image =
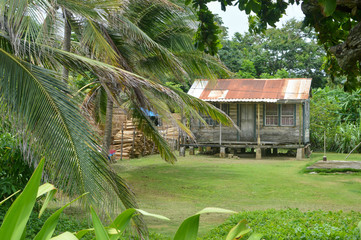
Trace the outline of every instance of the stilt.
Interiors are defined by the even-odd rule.
[[[181,147],[180,148],[179,155],[185,157],[185,147],[183,146]]]
[[[191,146],[189,148],[189,153],[190,155],[194,155],[195,153],[194,152],[194,148],[195,147]]]
[[[304,148],[297,148],[297,152],[296,159],[298,160],[302,160],[304,157]]]
[[[255,149],[256,151],[256,159],[262,159],[262,152],[261,148],[257,148]]]
[[[221,147],[220,150],[220,156],[221,158],[225,158],[226,156],[226,148],[225,147]]]

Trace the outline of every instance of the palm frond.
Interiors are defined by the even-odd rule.
[[[66,86],[56,78],[56,73],[23,61],[0,48],[0,105],[5,105],[14,120],[13,123],[21,129],[25,127],[24,133],[28,144],[37,156],[46,158],[46,176],[51,179],[55,185],[72,195],[90,192],[87,199],[89,203],[103,206],[107,203],[114,204],[114,195],[118,197],[122,206],[126,208],[136,207],[134,195],[127,184],[109,168],[105,154],[100,151],[90,126],[80,113],[79,109],[69,96]],[[108,205],[114,209],[115,205]]]

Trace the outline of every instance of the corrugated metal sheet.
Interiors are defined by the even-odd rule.
[[[206,101],[218,102],[275,102],[283,100],[304,100],[309,98],[309,95],[312,79],[302,78],[298,78],[296,79],[229,79],[207,80],[196,80],[189,91],[188,94]]]

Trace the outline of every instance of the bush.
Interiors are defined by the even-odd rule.
[[[18,190],[23,189],[30,177],[34,169],[31,167],[24,161],[23,156],[18,144],[17,140],[14,136],[9,133],[2,131],[4,129],[0,129],[0,187],[0,200],[1,200]],[[4,204],[10,205],[12,201],[8,201]]]
[[[246,219],[253,231],[263,234],[263,239],[304,239],[310,240],[315,239],[319,240],[326,239],[360,239],[360,234],[357,225],[361,218],[361,213],[355,212],[349,212],[345,213],[341,211],[337,212],[317,211],[312,211],[302,212],[298,209],[276,210],[272,209],[270,210],[246,211],[232,216],[223,224],[212,230],[203,238],[208,240],[225,239],[225,237],[231,228],[241,220]]]

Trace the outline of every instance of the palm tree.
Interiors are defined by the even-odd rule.
[[[225,67],[215,58],[196,50],[193,44],[193,38],[195,25],[194,18],[189,9],[180,9],[180,7],[173,4],[164,4],[164,2],[144,1],[131,1],[125,7],[127,8],[122,13],[112,14],[113,23],[106,27],[106,32],[107,40],[122,60],[122,65],[124,69],[133,72],[151,79],[159,84],[164,84],[165,80],[171,78],[177,81],[181,81],[197,76],[210,78],[214,78],[216,70],[219,73],[227,73]],[[147,117],[141,109],[145,109],[155,111],[167,120],[177,124],[169,110],[164,103],[160,104],[158,97],[152,97],[152,92],[147,95],[140,98],[150,101],[150,103],[140,102],[134,102],[134,98],[129,100],[132,107],[127,106],[127,112],[134,112],[134,117],[137,121],[140,116],[147,123],[151,123]],[[106,107],[104,103],[102,112],[107,114],[105,125],[104,143],[103,146],[106,151],[110,146],[112,120],[110,113],[113,103],[112,99],[109,96]],[[93,88],[97,91],[90,91],[85,103],[89,103],[89,99],[102,100],[95,93],[104,93],[100,89],[98,84]],[[154,138],[154,126],[150,126],[149,136]],[[169,101],[169,99],[164,99],[165,103],[172,106],[174,101]],[[144,128],[144,121],[140,121],[139,127]],[[141,93],[148,92],[145,88]],[[166,145],[161,147],[166,148]],[[187,129],[186,132],[190,133]]]
[[[175,107],[180,105],[186,113],[199,118],[199,111],[208,114],[224,124],[230,124],[231,120],[223,115],[215,108],[199,100],[177,91],[166,87],[153,79],[145,78],[126,69],[126,61],[109,39],[106,29],[110,24],[108,12],[119,6],[118,1],[58,0],[54,6],[54,1],[40,0],[5,0],[0,2],[0,114],[12,120],[15,133],[21,136],[24,151],[31,151],[31,163],[36,164],[42,156],[46,158],[45,177],[49,179],[59,188],[71,195],[76,195],[89,191],[87,203],[101,207],[107,206],[113,209],[120,204],[123,208],[137,207],[134,195],[127,184],[109,168],[105,152],[98,145],[98,137],[80,111],[79,104],[72,98],[72,94],[64,82],[59,70],[64,67],[71,72],[87,76],[101,76],[98,81],[115,103],[121,105],[118,94],[120,90],[130,99],[134,108],[133,115],[138,119],[138,126],[151,137],[158,146],[163,157],[169,161],[174,161],[175,157],[142,109],[156,109],[163,116],[169,116],[169,111],[159,104],[154,97]],[[66,20],[71,24],[74,32],[80,31],[80,43],[72,42],[71,52],[62,50],[62,36],[60,28],[65,25],[59,9],[69,14]],[[172,56],[141,32],[133,31],[139,39],[139,50],[146,49],[151,50],[168,60],[172,60]],[[124,18],[124,24],[128,25],[128,31],[132,30],[133,23]],[[178,61],[174,60],[170,63],[177,67]],[[186,131],[190,133],[183,124],[177,123]],[[138,230],[144,233],[144,227]],[[85,45],[88,52],[83,52]]]

